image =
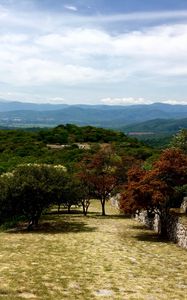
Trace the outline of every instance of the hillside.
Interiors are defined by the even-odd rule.
[[[146,146],[141,142],[133,138],[127,136],[123,133],[101,128],[96,128],[91,126],[79,127],[75,125],[68,124],[49,129],[25,130],[18,129],[10,130],[6,130],[4,129],[0,130],[0,173],[6,171],[10,170],[18,164],[27,163],[40,163],[63,164],[68,166],[81,160],[84,155],[89,151],[93,152],[98,150],[101,145],[110,144],[115,147],[117,152],[125,153],[134,157],[144,159],[152,155],[153,151],[151,148]],[[77,143],[88,143],[90,147],[83,148],[78,146]],[[52,145],[56,145],[56,147],[49,147]],[[61,145],[63,147],[57,147]]]
[[[161,119],[156,119],[140,123],[138,123],[122,127],[121,129],[122,131],[127,133],[132,132],[147,133],[151,132],[149,133],[175,133],[181,129],[182,128],[187,128],[187,118],[182,118],[184,119],[167,119],[169,120]]]
[[[0,126],[13,127],[26,127],[33,126],[48,127],[55,126],[59,124],[65,124],[70,123],[78,125],[89,125],[108,128],[121,128],[130,124],[139,123],[155,119],[179,119],[187,117],[187,105],[173,105],[156,103],[149,105],[116,106],[98,105],[66,105],[38,104],[15,102],[0,102]]]

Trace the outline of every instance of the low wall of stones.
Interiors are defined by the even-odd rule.
[[[172,241],[182,247],[187,249],[187,226],[183,224],[182,223],[179,216],[173,213],[171,213],[165,216],[165,220],[167,235],[169,240]],[[152,229],[157,232],[160,232],[160,218],[158,214],[152,215],[148,215],[146,211],[141,212],[135,216],[135,218],[144,224],[151,229]],[[182,212],[186,212],[187,197],[185,197],[183,202],[181,206]]]

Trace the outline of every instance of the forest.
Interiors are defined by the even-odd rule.
[[[68,124],[49,129],[3,130],[0,131],[0,169],[1,173],[0,180],[1,195],[0,200],[1,205],[0,214],[0,220],[1,224],[8,221],[16,221],[23,217],[28,224],[28,230],[37,225],[42,214],[53,205],[57,205],[59,212],[62,204],[70,212],[71,207],[75,205],[82,206],[83,214],[87,215],[90,203],[94,199],[99,199],[101,206],[101,214],[105,216],[105,203],[113,196],[120,195],[120,205],[121,213],[132,214],[143,209],[151,214],[159,212],[161,216],[173,207],[179,207],[187,188],[187,130],[182,130],[174,136],[167,148],[161,151],[147,146],[143,143],[120,132],[90,126],[80,127],[72,124]]]

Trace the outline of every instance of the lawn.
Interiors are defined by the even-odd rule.
[[[68,300],[117,299],[121,300],[130,299],[154,300],[161,299],[174,300],[187,299],[187,251],[171,243],[159,240],[153,232],[144,228],[141,224],[131,219],[119,216],[116,210],[108,205],[107,209],[108,217],[99,216],[99,203],[93,202],[89,216],[85,217],[78,213],[69,215],[65,214],[49,214],[43,217],[40,227],[37,231],[29,233],[23,230],[13,230],[0,233],[0,299],[14,300],[21,299],[41,299]]]

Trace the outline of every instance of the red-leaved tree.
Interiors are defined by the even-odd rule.
[[[148,212],[152,212],[160,214],[161,226],[161,233],[165,235],[165,230],[164,217],[172,205],[172,196],[175,191],[176,186],[181,186],[187,183],[187,156],[180,150],[175,148],[171,148],[164,151],[163,152],[158,160],[154,164],[152,170],[146,171],[139,167],[136,167],[129,170],[128,175],[128,184],[125,190],[122,194],[120,204],[123,211],[127,213],[134,213],[138,210],[146,209]]]
[[[78,176],[80,180],[86,188],[90,191],[90,195],[100,200],[102,209],[102,215],[105,215],[105,203],[109,198],[112,192],[116,186],[117,180],[115,173],[116,170],[115,165],[112,160],[112,156],[113,154],[110,149],[104,149],[95,154],[91,156],[85,157],[79,165],[79,171]]]

